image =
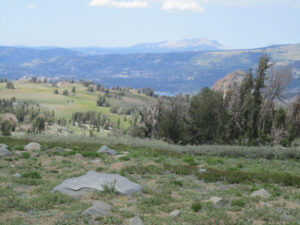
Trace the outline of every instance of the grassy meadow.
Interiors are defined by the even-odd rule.
[[[300,153],[299,147],[289,148],[265,147],[267,151],[273,150],[274,154],[264,158],[255,153],[263,151],[263,147],[256,147],[220,146],[193,146],[183,147],[152,140],[143,140],[127,137],[60,137],[39,135],[35,136],[26,135],[15,138],[0,138],[0,143],[6,143],[14,155],[0,158],[0,202],[0,224],[53,224],[57,225],[76,224],[89,224],[89,218],[82,217],[81,213],[90,206],[92,201],[99,200],[104,201],[112,205],[113,209],[108,216],[97,218],[98,224],[129,224],[129,218],[137,215],[142,218],[145,224],[168,224],[172,225],[191,224],[244,224],[300,224],[300,159],[284,153],[290,150]],[[92,192],[80,200],[75,200],[59,193],[51,193],[52,188],[66,179],[86,174],[89,170],[107,173],[117,173],[126,177],[132,181],[141,184],[144,192],[125,196],[109,193]],[[95,152],[103,144],[107,144],[119,153],[115,157]],[[31,141],[36,141],[42,145],[42,151],[24,152],[22,148]],[[262,188],[266,189],[270,194],[270,198],[251,197],[251,193]],[[46,150],[53,147],[69,148],[73,151],[63,153],[59,152],[47,153]],[[217,206],[207,200],[214,196],[223,198],[224,205]],[[246,154],[237,157],[231,152],[235,147]],[[168,213],[177,209],[181,211],[180,216],[172,218]],[[206,173],[197,172],[200,168],[207,169]],[[16,172],[22,174],[20,178],[13,177]],[[188,153],[185,148],[194,149]]]
[[[49,83],[34,83],[18,81],[14,82],[15,89],[6,89],[6,83],[0,83],[0,99],[10,99],[14,97],[21,102],[25,101],[32,104],[38,104],[42,109],[53,110],[57,119],[60,118],[65,118],[68,122],[74,112],[84,112],[91,111],[100,112],[109,116],[112,122],[116,122],[120,117],[120,128],[128,128],[131,116],[127,116],[128,120],[125,121],[125,115],[118,115],[110,112],[110,107],[102,107],[96,105],[97,97],[98,95],[102,95],[105,93],[96,91],[92,92],[88,92],[86,87],[79,83],[59,82],[55,88]],[[121,100],[109,98],[111,105],[115,105],[123,107],[129,106],[138,107],[148,104],[154,101],[153,98],[144,95],[138,94],[135,90],[131,90],[131,92],[126,94]],[[69,95],[67,96],[62,94],[64,90],[68,90]],[[72,93],[72,88],[76,87],[76,93]],[[55,89],[59,90],[59,94],[54,94]],[[117,91],[109,90],[113,93]]]

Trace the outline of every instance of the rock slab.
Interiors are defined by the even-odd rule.
[[[94,190],[103,191],[104,190],[103,185],[110,185],[115,184],[116,193],[124,195],[128,195],[132,193],[138,192],[142,190],[142,187],[138,184],[132,182],[126,178],[120,175],[116,174],[107,174],[90,171],[87,174],[79,177],[71,178],[66,180],[61,184],[57,186],[52,190],[59,191],[70,196],[74,197],[78,196],[78,191],[86,189],[90,189]]]
[[[112,149],[105,145],[103,145],[100,149],[99,148],[97,152],[100,153],[104,153],[110,155],[115,155],[118,153],[116,151]]]
[[[37,151],[41,150],[41,145],[38,143],[32,142],[28,144],[24,147],[25,152],[26,151],[32,151],[39,150]]]

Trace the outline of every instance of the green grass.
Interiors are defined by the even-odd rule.
[[[124,115],[118,115],[110,113],[109,107],[100,107],[96,105],[97,96],[104,93],[95,92],[93,93],[88,93],[85,87],[78,83],[73,84],[69,83],[63,83],[62,87],[53,88],[51,84],[46,84],[42,83],[36,84],[30,83],[14,82],[15,89],[6,89],[4,83],[0,85],[0,94],[1,98],[8,99],[14,97],[19,101],[23,102],[25,101],[32,104],[39,104],[41,108],[55,111],[56,118],[65,118],[67,121],[71,119],[74,112],[82,112],[91,111],[100,112],[108,115],[112,122],[117,122],[119,117],[121,122],[120,127],[125,129],[129,127],[130,117],[127,116],[127,121],[124,121]],[[62,95],[63,90],[69,90],[69,95],[67,96]],[[71,90],[74,85],[76,88],[76,94],[71,93]],[[138,94],[131,94],[131,98],[138,98]],[[53,93],[55,89],[59,89],[59,94],[55,94]]]
[[[20,215],[24,224],[49,224],[74,224],[87,223],[90,218],[82,218],[81,213],[90,206],[92,201],[105,201],[114,207],[110,216],[97,219],[100,224],[127,224],[129,218],[138,215],[148,224],[162,224],[171,225],[217,224],[299,224],[300,215],[298,202],[299,198],[300,159],[289,159],[272,158],[268,159],[248,158],[246,153],[241,157],[204,154],[200,155],[185,151],[186,147],[182,146],[167,145],[157,141],[130,139],[126,137],[117,138],[111,137],[95,138],[72,136],[67,138],[38,135],[29,139],[0,137],[0,143],[5,143],[13,153],[12,157],[7,157],[10,161],[0,158],[0,214],[6,217],[0,217],[0,224],[18,224]],[[118,173],[137,183],[142,185],[143,192],[134,194],[129,197],[115,194],[113,186],[107,186],[104,192],[93,192],[78,201],[56,192],[52,194],[51,189],[66,179],[83,175],[89,171],[98,171],[102,173]],[[42,149],[38,158],[31,157],[27,158],[20,157],[16,160],[15,151],[21,149],[33,139],[41,144]],[[100,154],[96,152],[102,144],[106,144],[120,153],[127,151],[126,161],[117,157]],[[262,188],[270,192],[271,197],[266,199],[251,197],[251,193]],[[223,207],[215,207],[207,201],[214,196],[221,197],[227,202]],[[72,149],[69,153],[48,154],[44,151],[53,147],[58,147]],[[110,166],[119,161],[124,166],[122,170],[112,170]],[[169,213],[177,209],[181,211],[180,217],[170,218]],[[208,146],[199,146],[194,148],[200,151],[206,150]],[[24,176],[20,178],[14,178],[13,174],[19,172]],[[207,172],[203,173],[198,172],[199,168],[206,168]],[[84,157],[75,157],[75,153],[79,153]],[[227,147],[220,146],[223,151],[227,151]],[[93,163],[94,159],[102,159],[97,163]],[[217,149],[219,146],[212,146],[210,149]],[[244,152],[250,149],[244,146]]]

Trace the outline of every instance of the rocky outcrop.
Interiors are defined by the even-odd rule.
[[[231,73],[227,75],[223,78],[215,82],[215,83],[211,88],[212,90],[222,92],[225,96],[228,91],[233,90],[239,86],[246,77],[247,76],[247,72],[241,70],[237,70],[237,71]]]

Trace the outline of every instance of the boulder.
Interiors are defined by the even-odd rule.
[[[41,145],[38,143],[32,142],[28,144],[24,147],[24,150],[27,151],[41,150]]]
[[[181,211],[179,210],[175,210],[170,213],[170,217],[176,217],[180,216]]]
[[[271,196],[269,192],[264,189],[262,189],[252,192],[251,197],[256,197],[258,196],[262,198],[269,198]]]
[[[138,216],[131,218],[129,221],[129,225],[144,225],[144,223],[142,219],[139,217]]]
[[[20,178],[22,175],[19,173],[15,173],[13,176],[13,177],[18,178]]]
[[[93,201],[93,206],[85,210],[82,214],[82,216],[88,216],[88,215],[95,218],[96,217],[109,215],[108,214],[110,210],[111,212],[112,206],[104,202],[99,201],[95,201],[94,203]]]
[[[10,151],[5,148],[0,148],[0,157],[11,156],[12,154]]]
[[[104,145],[96,152],[100,153],[104,153],[110,155],[115,155],[118,153],[116,151],[112,149],[105,145]]]
[[[213,198],[212,196],[209,200],[209,202],[211,202],[216,206],[223,206],[225,203],[223,199],[223,198],[218,197],[214,196]]]
[[[204,168],[201,168],[197,171],[200,173],[206,173],[208,171]]]
[[[87,174],[79,177],[71,178],[66,180],[61,184],[57,186],[52,190],[59,191],[70,196],[74,197],[78,197],[78,191],[83,191],[81,190],[88,189],[102,191],[104,190],[104,185],[110,185],[115,184],[116,193],[124,195],[129,195],[129,194],[141,191],[142,189],[140,185],[132,182],[126,178],[120,175],[116,174],[107,174],[90,171]],[[82,195],[80,192],[79,197]]]
[[[0,145],[0,149],[7,149],[8,146],[5,144],[1,143]]]

